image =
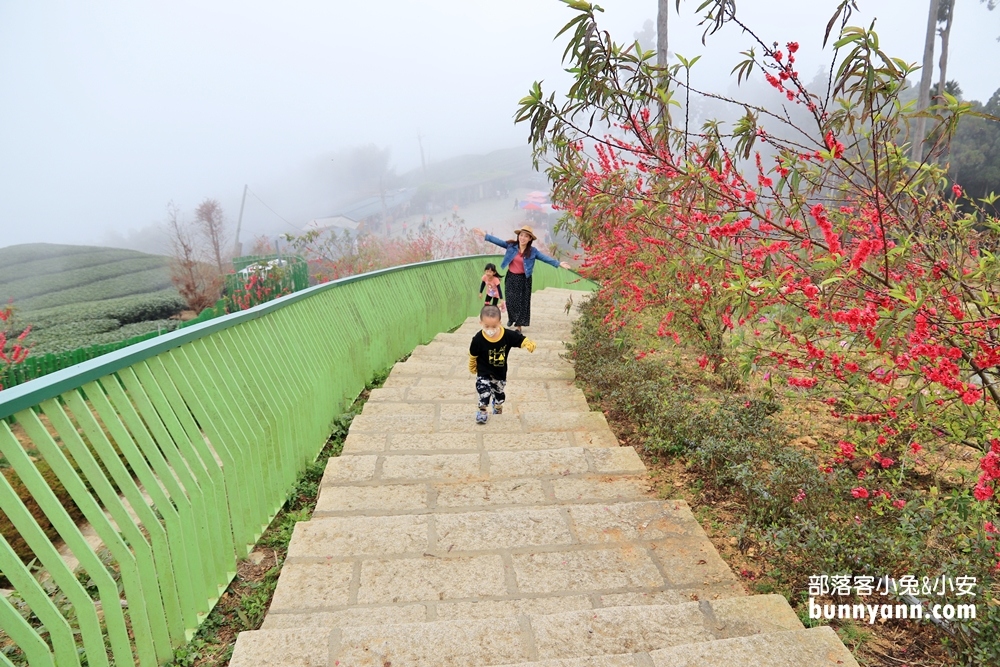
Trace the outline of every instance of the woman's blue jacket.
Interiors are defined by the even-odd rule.
[[[559,261],[549,256],[532,247],[527,256],[523,258],[525,274],[527,277],[531,277],[535,260],[538,259],[557,268],[560,267]],[[518,243],[506,241],[491,235],[487,233],[485,240],[506,249],[505,255],[500,267],[501,270],[506,269],[518,251]]]

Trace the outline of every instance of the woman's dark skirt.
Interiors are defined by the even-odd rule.
[[[530,326],[531,291],[532,279],[524,274],[519,274],[508,272],[505,277],[505,292],[508,317],[508,327],[519,326]]]

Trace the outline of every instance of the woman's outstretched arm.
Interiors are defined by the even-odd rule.
[[[503,240],[484,232],[481,228],[476,228],[472,230],[475,234],[483,236],[486,241],[494,244],[503,248],[507,248],[508,245],[506,241]]]
[[[536,254],[536,259],[540,260],[557,268],[569,269],[570,265],[565,262],[561,262],[547,255],[536,248],[535,250]]]

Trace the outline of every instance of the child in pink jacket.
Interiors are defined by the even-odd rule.
[[[480,288],[480,295],[485,291],[485,298],[484,305],[492,305],[497,306],[499,302],[503,297],[500,285],[500,277],[494,263],[488,263],[485,268]]]

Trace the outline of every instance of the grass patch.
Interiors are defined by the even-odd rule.
[[[293,531],[297,522],[309,520],[316,505],[321,480],[329,457],[340,456],[352,419],[360,413],[372,390],[383,385],[392,367],[375,375],[349,410],[335,420],[333,431],[316,461],[308,465],[301,475],[287,501],[264,533],[247,558],[238,563],[236,577],[205,620],[192,641],[176,650],[170,667],[222,667],[228,663],[232,655],[238,633],[259,629],[270,604]]]

